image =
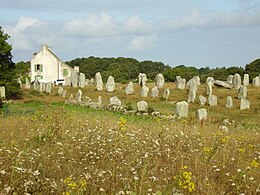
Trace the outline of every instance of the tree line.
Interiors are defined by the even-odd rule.
[[[122,57],[116,58],[101,58],[92,56],[87,58],[77,58],[67,62],[66,63],[72,67],[76,66],[80,66],[80,71],[86,75],[86,78],[93,78],[96,72],[101,72],[102,76],[105,81],[110,75],[114,77],[116,82],[123,83],[133,80],[137,79],[139,73],[145,73],[148,79],[153,80],[158,73],[162,73],[164,75],[166,82],[173,82],[176,80],[176,76],[180,76],[188,80],[195,76],[200,76],[202,82],[206,82],[205,81],[207,77],[212,77],[216,79],[225,81],[229,75],[232,75],[236,73],[240,74],[242,77],[245,73],[249,74],[251,80],[260,74],[260,59],[256,59],[256,60],[250,63],[245,65],[245,68],[236,66],[217,68],[211,68],[207,67],[201,68],[197,68],[194,66],[177,65],[179,66],[172,67],[161,62],[145,61],[139,61],[135,59],[131,58],[126,58]]]

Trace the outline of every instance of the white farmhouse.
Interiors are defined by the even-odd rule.
[[[39,53],[35,53],[32,58],[31,61],[31,82],[35,81],[36,80],[42,80],[45,82],[50,82],[54,83],[58,81],[65,80],[66,77],[71,77],[72,72],[76,72],[74,69],[63,62],[52,52],[51,48],[48,47],[48,45],[44,45],[43,44],[42,49]]]

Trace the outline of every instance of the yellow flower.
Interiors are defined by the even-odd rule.
[[[188,166],[182,166],[180,169],[179,174],[178,176],[174,176],[174,180],[177,180],[178,185],[182,188],[188,190],[188,192],[191,192],[195,190],[195,184],[192,180],[192,173],[188,171],[186,171],[188,168]]]
[[[85,179],[81,179],[79,182],[79,184],[81,188],[85,188],[87,184],[87,181]]]
[[[250,166],[253,167],[258,167],[259,165],[259,164],[256,160],[252,160],[250,163]]]
[[[119,127],[120,130],[124,131],[126,129],[126,125],[127,121],[125,118],[121,117],[117,123],[118,123]]]

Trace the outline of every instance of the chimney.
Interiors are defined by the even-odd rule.
[[[48,45],[44,45],[43,44],[42,49],[46,51],[48,49]]]

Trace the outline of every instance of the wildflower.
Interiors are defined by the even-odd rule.
[[[74,181],[73,180],[71,177],[69,177],[65,179],[64,182],[71,190],[75,190],[77,187],[77,183]]]
[[[133,177],[135,181],[138,181],[140,179],[136,176]]]
[[[221,139],[221,143],[224,144],[229,142],[230,137],[229,136],[225,136],[225,137]]]
[[[118,123],[119,127],[120,130],[125,131],[126,130],[126,126],[127,120],[125,118],[121,117],[117,123]]]
[[[174,177],[175,180],[177,180],[178,186],[179,186],[184,189],[187,189],[189,193],[190,192],[191,192],[195,190],[195,184],[192,180],[192,173],[188,171],[186,171],[188,168],[188,166],[183,166],[180,168],[179,175]]]
[[[250,163],[250,166],[253,167],[258,167],[259,165],[259,164],[256,160],[252,160]]]

